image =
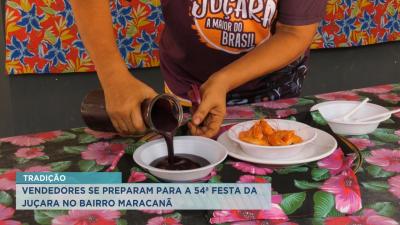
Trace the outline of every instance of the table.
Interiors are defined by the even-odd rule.
[[[330,156],[317,162],[286,168],[275,168],[243,162],[229,158],[204,179],[208,182],[271,182],[273,190],[273,208],[267,211],[166,211],[42,211],[15,211],[15,173],[19,171],[55,171],[104,171],[117,161],[118,153],[125,149],[126,153],[117,164],[115,170],[122,171],[124,181],[133,182],[159,182],[156,178],[134,165],[130,155],[140,145],[149,139],[149,135],[141,138],[129,137],[121,137],[115,134],[96,132],[83,127],[0,139],[0,224],[73,224],[79,222],[83,224],[141,224],[160,225],[221,223],[228,224],[351,224],[398,224],[400,207],[400,114],[396,114],[390,120],[386,121],[372,134],[345,137],[358,148],[360,154],[364,159],[356,173],[353,166],[358,160],[355,154],[346,151],[347,146],[341,146]],[[329,100],[359,100],[366,97],[371,98],[373,102],[391,109],[400,107],[400,83],[396,83],[360,89],[268,102],[232,107],[228,109],[227,121],[249,119],[261,117],[285,117],[300,120],[300,115],[305,114],[311,106],[319,102]],[[313,125],[326,128],[325,122],[318,114],[312,113]]]

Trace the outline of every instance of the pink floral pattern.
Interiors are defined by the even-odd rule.
[[[232,225],[297,225],[297,223],[295,223],[283,220],[253,220],[251,221],[246,221],[234,222],[230,224]]]
[[[17,169],[12,169],[7,171],[2,174],[0,174],[0,190],[14,190],[16,189],[15,185],[16,177],[16,172],[18,172],[21,170]]]
[[[83,151],[81,154],[82,158],[86,160],[95,160],[97,164],[102,165],[110,165],[120,152],[124,150],[126,146],[123,144],[117,144],[105,142],[98,142],[89,145],[86,151]]]
[[[381,124],[382,128],[387,128],[371,135],[346,137],[361,150],[364,156],[363,169],[357,172],[357,177],[361,176],[363,185],[359,185],[351,166],[355,158],[355,154],[345,154],[339,148],[330,156],[317,162],[301,166],[292,170],[276,170],[268,166],[238,161],[228,161],[215,169],[206,177],[198,181],[203,182],[220,182],[273,183],[272,210],[261,211],[257,210],[220,210],[207,214],[213,223],[224,223],[240,225],[293,224],[287,218],[307,218],[306,222],[311,221],[313,214],[324,202],[324,198],[316,198],[316,193],[327,192],[334,200],[335,208],[347,216],[330,217],[321,223],[330,224],[397,224],[400,219],[398,212],[400,208],[398,204],[400,197],[399,153],[400,149],[396,136],[400,136],[400,113],[392,117],[392,123]],[[20,212],[15,212],[8,196],[15,197],[15,180],[16,172],[25,171],[83,171],[101,168],[106,171],[112,171],[121,165],[117,163],[118,159],[125,152],[124,147],[137,141],[137,137],[126,137],[114,134],[98,132],[83,128],[64,131],[48,132],[1,139],[0,150],[0,224],[14,225],[23,223],[36,224],[33,212],[26,212],[27,216]],[[183,211],[179,213],[171,210],[155,210],[133,211],[128,214],[121,213],[111,213],[111,218],[100,210],[79,212],[72,210],[48,219],[55,224],[123,224],[126,220],[129,224],[137,218],[144,217],[148,219],[137,224],[173,224],[190,223],[191,216]],[[293,117],[302,120],[303,111],[307,109],[306,104],[321,101],[312,96],[302,99],[282,100],[277,102],[259,103],[254,105],[236,106],[227,112],[234,118],[244,118],[264,116],[285,116],[301,112]],[[349,99],[362,99],[369,96],[375,104],[381,104],[392,109],[399,108],[393,101],[388,100],[384,102],[377,95],[400,94],[400,83],[373,88],[359,89],[352,95],[344,94]],[[128,182],[158,182],[158,180],[133,164]],[[303,197],[305,192],[306,201],[290,202],[292,196]],[[203,212],[198,212],[193,219],[204,218]],[[92,143],[80,142],[87,136]],[[337,93],[333,98],[344,99]],[[62,151],[68,146],[70,151]],[[316,121],[317,126],[323,126]],[[292,193],[287,195],[280,195],[284,193]],[[358,210],[363,205],[368,206]],[[306,166],[308,171],[303,171]],[[374,208],[376,212],[368,208]],[[319,187],[320,191],[315,192]]]
[[[257,175],[265,175],[273,173],[273,170],[269,168],[265,167],[259,167],[255,166],[252,164],[244,162],[234,162],[233,161],[229,162],[229,164],[236,169],[242,172]]]
[[[271,197],[271,202],[275,204],[280,204],[282,201],[282,195],[278,194],[273,194]]]
[[[15,145],[22,146],[34,146],[42,144],[46,142],[54,139],[63,133],[60,131],[53,131],[51,132],[47,132],[29,135],[18,136],[0,139],[0,142],[7,142]]]
[[[235,222],[244,222],[245,221],[250,222],[254,222],[254,220],[266,220],[275,222],[279,222],[278,224],[282,223],[288,220],[287,215],[283,211],[279,205],[282,201],[282,195],[274,194],[271,198],[272,205],[270,210],[230,210],[214,211],[213,216],[210,220],[210,223],[214,223]]]
[[[148,220],[147,225],[181,225],[180,220],[176,218],[172,217],[166,217],[158,216],[160,217],[155,217]]]
[[[376,150],[371,151],[371,156],[367,157],[366,160],[368,163],[376,165],[381,167],[385,170],[391,172],[400,172],[400,150],[380,149]]]
[[[396,175],[398,176],[391,177],[388,181],[389,187],[390,185],[389,190],[390,192],[399,199],[400,199],[400,175]]]
[[[374,210],[370,209],[366,209],[363,211],[363,215],[359,216],[355,216],[335,217],[330,217],[326,219],[324,224],[327,225],[352,225],[356,224],[359,225],[398,225],[398,223],[394,220],[390,218],[378,215]]]
[[[33,166],[31,167],[30,167],[24,170],[24,172],[51,172],[51,167],[49,166]]]
[[[129,178],[128,179],[128,183],[135,183],[145,181],[147,179],[146,174],[142,172],[132,171]]]
[[[212,224],[217,224],[222,223],[233,222],[253,220],[267,220],[271,219],[282,220],[287,221],[288,219],[287,215],[286,215],[278,204],[272,204],[271,209],[267,210],[230,210],[214,211],[213,216],[210,220],[211,225]]]
[[[268,183],[268,180],[263,177],[259,176],[247,175],[244,175],[240,176],[240,177],[238,182],[241,183]]]
[[[52,220],[52,224],[55,225],[70,225],[74,224],[78,225],[116,225],[116,218],[117,220],[120,216],[120,212],[119,211],[107,210],[72,210],[68,212],[68,215],[63,215],[56,217]]]
[[[42,156],[46,155],[45,154],[43,151],[44,148],[42,147],[36,147],[32,148],[23,148],[19,149],[15,152],[15,156],[19,158],[30,159],[36,158]]]
[[[330,178],[326,181],[324,183],[321,187],[322,190],[331,193],[335,195],[336,209],[340,212],[348,214],[354,213],[361,209],[362,206],[361,201],[360,190],[357,179],[354,173],[351,169],[347,169],[349,170],[344,171],[339,175]]]
[[[298,99],[294,98],[289,98],[291,99],[282,99],[274,101],[270,101],[257,103],[253,104],[256,106],[261,106],[266,108],[275,109],[285,109],[290,107],[298,103]]]
[[[98,139],[109,139],[117,135],[116,133],[106,132],[101,132],[92,130],[88,128],[85,128],[84,130],[86,133],[91,135]]]
[[[387,93],[393,90],[393,85],[389,84],[385,85],[381,85],[372,87],[370,87],[358,89],[355,90],[357,91],[368,93],[377,94]]]
[[[375,146],[374,142],[368,139],[360,138],[348,138],[348,140],[354,144],[359,150],[363,150],[369,147],[373,147]]]
[[[361,98],[356,93],[349,91],[342,91],[340,92],[335,92],[324,94],[315,95],[315,97],[325,100],[350,100],[357,101]]]
[[[16,190],[15,181],[16,183],[16,172],[22,172],[21,170],[17,169],[10,169],[10,170],[3,172],[5,173],[0,174],[0,190]],[[48,166],[35,166],[28,168],[24,171],[27,172],[50,172],[51,170],[52,169]]]
[[[46,141],[44,139],[28,136],[18,136],[14,137],[4,138],[0,139],[0,142],[7,142],[11,143],[15,145],[22,146],[34,146],[42,144]]]
[[[335,175],[349,168],[354,160],[354,156],[349,156],[345,158],[343,152],[340,147],[338,148],[329,156],[317,162],[318,166],[321,168],[328,169],[330,173],[330,174]]]
[[[201,182],[208,181],[213,178],[213,177],[217,175],[217,172],[215,168],[210,172],[210,174],[204,177],[193,181],[194,182]]]
[[[0,225],[18,225],[22,224],[20,222],[15,220],[11,220],[12,217],[15,211],[13,208],[8,208],[5,206],[0,204]]]
[[[168,214],[174,212],[174,210],[140,210],[141,212],[149,214],[159,214],[157,215]]]
[[[288,117],[297,113],[297,110],[293,108],[289,108],[291,109],[285,109],[277,110],[276,112],[276,116],[279,118],[284,118]]]
[[[233,107],[228,107],[226,113],[226,118],[233,119],[244,119],[242,118],[252,119],[255,117],[255,113],[253,108],[249,107],[241,106],[231,106]]]
[[[379,94],[378,97],[383,100],[390,102],[397,103],[400,101],[400,95],[393,93],[385,93],[383,94]]]

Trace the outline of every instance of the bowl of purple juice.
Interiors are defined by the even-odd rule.
[[[139,166],[149,171],[153,175],[167,182],[188,182],[197,181],[209,175],[215,166],[224,161],[227,156],[227,150],[223,145],[211,139],[197,136],[180,136],[173,138],[173,153],[167,151],[167,144],[164,139],[154,140],[142,145],[134,152],[133,159]]]

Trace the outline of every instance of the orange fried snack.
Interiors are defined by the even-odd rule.
[[[276,130],[271,127],[265,120],[261,119],[254,124],[249,130],[240,132],[239,135],[239,139],[246,142],[258,145],[267,146],[285,146],[300,143],[303,141],[301,137],[297,136],[293,130]]]
[[[255,144],[260,145],[269,145],[268,142],[269,141],[265,138],[264,137],[262,126],[258,125],[256,125],[260,122],[258,122],[249,129],[250,130],[240,132],[239,137],[239,139],[246,142]]]
[[[275,131],[265,120],[259,120],[259,123],[260,125],[264,136],[272,135]]]

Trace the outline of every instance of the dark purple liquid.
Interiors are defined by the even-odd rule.
[[[157,168],[161,169],[172,170],[185,170],[196,169],[210,164],[210,162],[203,158],[195,155],[189,154],[175,154],[172,165],[169,161],[167,156],[159,158],[153,161],[150,165]]]
[[[151,112],[151,117],[153,125],[164,138],[166,142],[168,151],[168,156],[157,159],[153,161],[150,165],[160,169],[175,170],[186,170],[199,168],[210,164],[207,160],[201,157],[195,155],[187,154],[180,154],[174,155],[173,137],[174,137],[176,130],[179,126],[178,119],[173,115],[175,115],[173,106],[168,101],[164,100],[160,100],[155,102]]]
[[[174,156],[173,137],[179,125],[177,118],[173,115],[173,108],[171,104],[167,101],[163,101],[159,100],[154,105],[151,112],[151,116],[152,122],[154,126],[165,139],[167,145],[168,153],[168,163],[172,165],[174,161]]]
[[[117,132],[114,127],[106,111],[105,105],[105,101],[104,92],[101,90],[96,90],[87,94],[83,101],[81,105],[81,113],[82,117],[86,124],[90,129],[98,131],[111,132]]]
[[[174,109],[170,102],[168,100],[164,100],[160,99],[161,100],[156,101],[153,106],[151,112],[151,119],[154,126],[159,132],[163,133],[167,132],[171,132],[175,133],[175,130],[179,127],[178,120],[175,116]]]

